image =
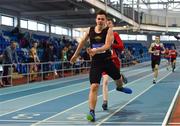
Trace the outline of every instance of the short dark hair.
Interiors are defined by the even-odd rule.
[[[97,10],[96,16],[99,15],[105,15],[107,18],[107,13],[105,11],[101,10],[99,10],[98,12]]]
[[[110,22],[114,23],[114,20],[113,19],[108,17],[107,20],[108,21],[112,21]]]

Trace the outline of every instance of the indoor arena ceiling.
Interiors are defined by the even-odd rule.
[[[30,19],[44,22],[62,26],[75,27],[86,27],[94,24],[95,22],[95,16],[94,12],[99,9],[98,8],[82,0],[0,0],[0,12],[3,13],[16,16],[22,18],[26,19]]]

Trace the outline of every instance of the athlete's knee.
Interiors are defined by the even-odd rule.
[[[154,70],[158,70],[159,66],[157,65],[156,64]]]
[[[91,85],[91,90],[92,92],[96,92],[98,90],[99,86],[99,84],[94,83],[92,84]]]

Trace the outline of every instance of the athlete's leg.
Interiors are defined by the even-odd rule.
[[[172,72],[174,72],[176,63],[176,59],[173,59],[172,62]]]
[[[102,106],[103,110],[107,110],[108,96],[108,82],[109,76],[106,74],[104,74],[103,77],[103,102]]]
[[[106,65],[106,71],[110,77],[114,80],[115,80],[116,86],[117,86],[116,90],[121,91],[125,93],[131,94],[132,92],[132,90],[128,88],[123,87],[123,83],[121,79],[120,71],[116,68],[115,64],[111,61],[109,61]]]
[[[94,120],[95,122],[95,109],[97,100],[98,90],[100,82],[102,75],[102,73],[101,64],[95,63],[97,62],[92,62],[91,65],[89,77],[91,85],[90,84],[89,99],[89,107],[90,111],[88,115],[87,114],[87,118],[88,120],[93,122]]]
[[[95,120],[95,109],[97,101],[97,99],[99,84],[97,83],[92,83],[90,87],[89,98],[89,107],[90,111],[88,115],[87,114],[87,119],[90,121],[94,122]]]
[[[158,75],[158,71],[159,65],[157,64],[155,64],[154,73],[154,78],[153,82],[155,85]]]
[[[97,97],[99,85],[100,84],[94,83],[93,84],[92,83],[90,87],[89,98],[89,108],[95,110],[95,108],[97,100]]]
[[[165,69],[169,70],[170,68],[170,60],[171,59],[167,58],[167,68]]]
[[[113,59],[113,61],[117,69],[120,71],[121,65],[121,60],[117,57]],[[121,73],[119,74],[121,74],[121,78],[124,84],[125,82],[125,85],[128,81],[126,77]]]

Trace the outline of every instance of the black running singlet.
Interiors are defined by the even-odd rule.
[[[109,28],[108,27],[103,29],[101,33],[96,33],[95,31],[95,27],[91,27],[89,33],[90,40],[90,44],[91,48],[96,48],[101,47],[105,44],[107,32]],[[92,58],[92,60],[104,60],[111,57],[111,53],[110,49],[107,50],[103,52],[99,52],[101,53],[95,54]]]

